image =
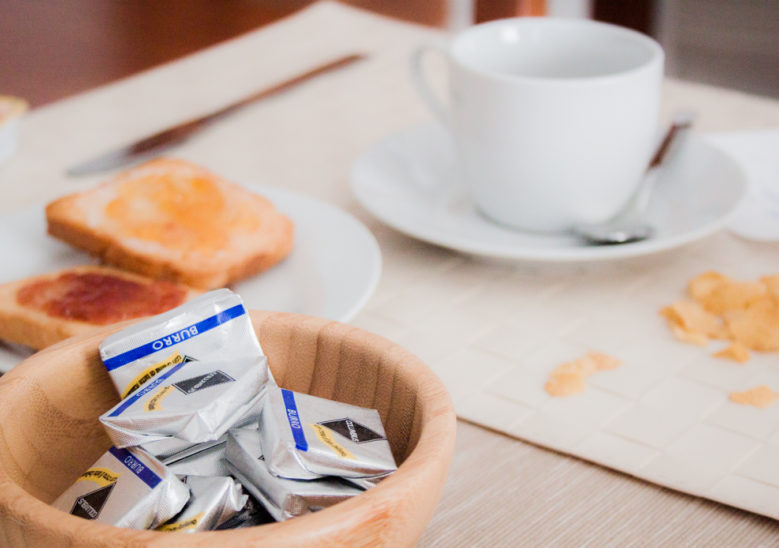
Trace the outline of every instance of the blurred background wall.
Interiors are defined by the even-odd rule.
[[[137,72],[267,24],[307,6],[313,0],[0,0],[0,93],[26,97],[35,107]],[[667,74],[779,98],[779,0],[343,0],[348,4],[421,24],[450,29],[460,28],[468,23],[516,15],[547,15],[569,17],[589,17],[634,28],[660,39],[668,54]]]
[[[779,98],[779,0],[661,0],[656,2],[654,17],[650,32],[661,41],[667,53],[667,73],[681,78],[741,89],[750,92]]]

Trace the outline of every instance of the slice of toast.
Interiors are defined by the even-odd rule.
[[[100,257],[105,263],[155,278],[169,280],[204,289],[221,287],[269,268],[288,255],[293,243],[293,224],[290,219],[278,212],[270,201],[220,177],[201,167],[183,160],[162,157],[122,173],[93,189],[63,197],[49,204],[46,209],[49,234]]]
[[[80,266],[0,285],[0,340],[40,349],[72,336],[115,322],[157,314],[179,305],[200,293],[192,288],[166,281],[161,281],[107,267],[95,266]]]

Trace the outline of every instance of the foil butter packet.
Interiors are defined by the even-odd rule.
[[[224,435],[217,440],[194,444],[174,438],[168,438],[161,440],[146,443],[140,447],[157,457],[160,461],[167,465],[171,464],[205,450],[227,440]]]
[[[192,447],[200,450],[196,452],[190,452],[186,455],[176,455],[176,459],[162,460],[163,463],[167,465],[169,469],[179,476],[228,476],[230,473],[226,466],[225,455],[226,439],[227,433],[216,442],[200,444]]]
[[[261,442],[268,468],[275,476],[291,479],[311,479],[324,476],[338,476],[347,479],[363,479],[358,483],[365,488],[372,486],[380,478],[389,474],[397,469],[379,414],[376,410],[365,408],[273,387],[268,389],[259,423]]]
[[[99,417],[114,445],[121,447],[143,445],[160,440],[175,439],[192,444],[217,440],[224,433],[258,409],[265,395],[269,379],[266,356],[257,355],[183,362],[165,369],[111,409]]]
[[[210,476],[188,476],[185,481],[190,490],[191,495],[189,501],[182,511],[171,520],[156,529],[165,532],[193,532],[214,530],[240,512],[246,504],[248,496],[243,494],[241,485],[230,477]]]
[[[275,520],[282,521],[322,509],[362,493],[362,490],[337,478],[321,478],[313,480],[291,480],[277,477],[270,473],[263,457],[258,429],[254,428],[242,428],[229,431],[225,455],[230,471],[243,485],[248,491],[262,503]]]
[[[241,298],[228,289],[218,289],[204,294],[171,310],[135,324],[106,338],[99,346],[100,356],[121,398],[125,398],[168,367],[192,361],[202,361],[212,357],[223,358],[235,358],[264,355]]]
[[[143,444],[142,448],[148,452],[156,456],[160,461],[169,466],[180,461],[187,459],[218,445],[221,445],[223,454],[224,446],[226,439],[226,434],[223,434],[219,439],[195,444],[175,438],[168,438]],[[262,405],[261,401],[257,406],[252,408],[236,423],[229,428],[241,427],[250,424],[256,424],[261,410]],[[196,475],[211,475],[191,472],[190,473]],[[226,475],[224,474],[216,473],[215,475]]]
[[[117,526],[138,529],[154,528],[166,522],[180,512],[190,498],[190,489],[154,457],[137,448],[123,449],[112,447],[85,472],[60,496],[51,504],[56,508],[76,516]]]
[[[249,495],[247,503],[241,511],[237,514],[217,527],[216,530],[237,529],[250,527],[272,523],[276,521],[262,504],[253,496]]]

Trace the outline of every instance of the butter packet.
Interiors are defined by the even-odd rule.
[[[260,420],[261,443],[268,467],[275,476],[292,479],[309,479],[325,476],[337,476],[345,478],[372,478],[360,484],[367,487],[377,479],[390,473],[397,469],[379,414],[376,410],[365,408],[273,387],[268,390]]]
[[[242,510],[237,514],[217,527],[216,530],[237,529],[252,527],[275,522],[274,518],[270,515],[266,508],[253,496],[249,495],[248,501]]]
[[[262,453],[259,432],[255,427],[229,430],[225,454],[228,467],[233,475],[243,484],[244,488],[260,501],[276,521],[281,521],[319,510],[360,494],[362,490],[336,478],[322,478],[311,480],[294,480],[275,477],[268,469]]]
[[[138,529],[155,528],[178,514],[188,501],[190,496],[189,488],[161,463],[152,456],[137,448],[123,449],[112,447],[85,472],[60,496],[51,504],[56,508],[76,516],[117,526]]]
[[[165,438],[165,439],[144,443],[141,447],[148,452],[156,457],[162,462],[167,465],[185,458],[202,450],[206,449],[210,446],[218,444],[219,440],[204,442],[198,444],[173,438]]]
[[[222,477],[188,476],[185,481],[190,490],[191,495],[189,501],[182,511],[167,523],[158,527],[157,530],[167,532],[192,532],[213,530],[230,519],[241,511],[247,502],[248,496],[243,493],[240,484],[230,477]]]
[[[221,446],[223,452],[225,441],[226,443],[226,434],[223,434],[220,438],[216,440],[198,443],[194,443],[174,438],[167,438],[160,440],[144,443],[141,447],[148,452],[157,457],[160,461],[169,466],[180,461],[185,460],[211,448],[215,446]],[[256,425],[262,407],[261,402],[254,407],[249,409],[246,415],[230,428],[235,428],[244,426],[250,424]],[[196,475],[226,475],[224,474],[203,474],[191,472]]]
[[[256,355],[179,363],[164,370],[100,417],[101,422],[115,445],[121,447],[141,445],[160,440],[175,439],[194,444],[216,440],[260,405],[263,399],[269,379],[266,356]]]
[[[135,324],[106,338],[99,346],[100,356],[121,398],[125,398],[166,368],[191,361],[202,361],[215,357],[223,359],[261,356],[263,352],[240,297],[228,289],[218,289],[204,294],[171,310]]]
[[[172,471],[179,476],[226,476],[230,474],[225,461],[225,450],[227,433],[215,441],[193,446],[194,452],[189,452],[185,455],[177,455],[167,460],[162,460],[168,467]]]
[[[384,479],[388,477],[392,472],[388,473],[374,476],[360,477],[344,477],[343,480],[364,490],[370,489],[374,487]]]

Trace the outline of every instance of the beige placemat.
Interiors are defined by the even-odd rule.
[[[710,349],[680,343],[673,338],[657,310],[683,296],[687,279],[712,268],[749,280],[777,270],[776,246],[750,244],[723,234],[674,253],[622,264],[564,268],[487,266],[470,258],[454,257],[432,270],[430,256],[427,269],[391,291],[384,286],[357,321],[360,325],[389,335],[427,360],[451,390],[459,416],[532,442],[584,458],[660,484],[774,517],[779,516],[779,477],[775,472],[779,456],[779,405],[766,409],[739,406],[728,401],[728,392],[765,384],[779,390],[776,356],[754,356],[746,366],[712,358]],[[591,376],[586,393],[568,398],[552,398],[543,390],[550,371],[560,364],[584,354],[593,348],[623,359],[621,368]]]

